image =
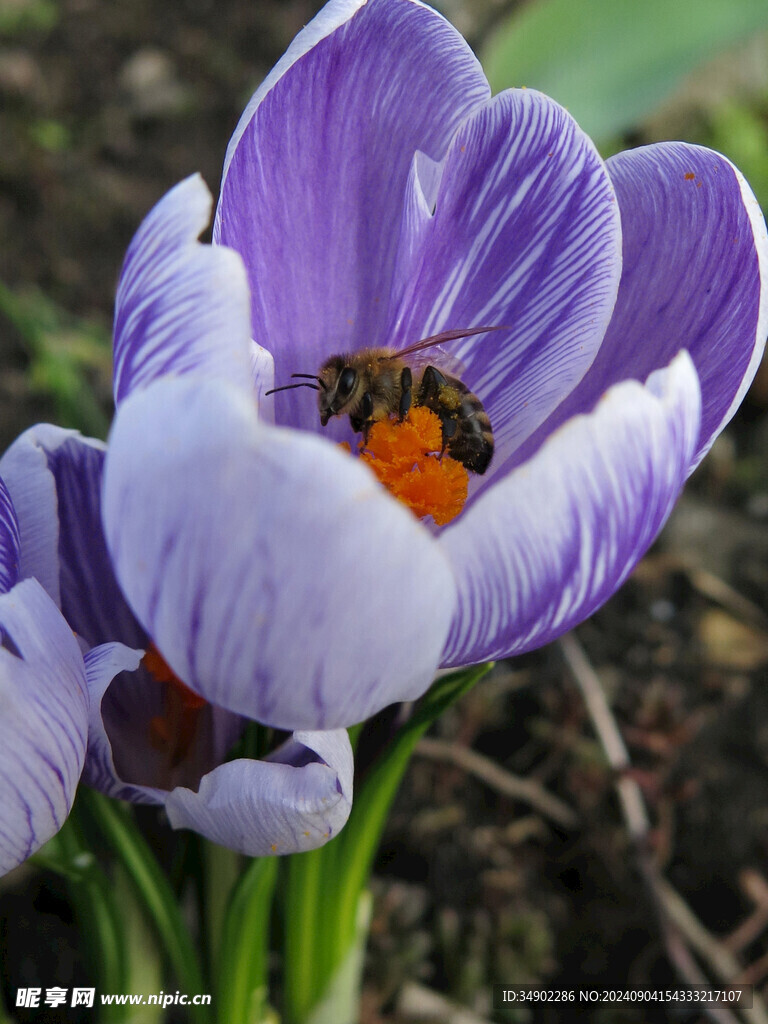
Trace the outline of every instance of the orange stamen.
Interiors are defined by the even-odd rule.
[[[196,735],[201,713],[207,704],[206,700],[195,693],[175,675],[154,644],[150,644],[142,660],[143,666],[163,688],[164,714],[152,717],[149,724],[150,740],[154,748],[168,751],[171,766],[175,767],[184,759]]]
[[[384,486],[419,518],[431,516],[437,525],[445,525],[461,512],[467,497],[468,473],[463,464],[449,457],[442,449],[442,424],[437,414],[424,407],[414,407],[404,421],[386,419],[374,423],[369,432],[367,442],[360,442],[360,456],[370,467]]]

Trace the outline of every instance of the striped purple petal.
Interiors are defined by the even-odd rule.
[[[560,105],[533,90],[511,90],[497,96],[465,120],[452,141],[434,198],[417,197],[422,217],[410,216],[411,227],[402,231],[399,273],[407,284],[393,314],[392,335],[397,347],[446,329],[481,325],[510,325],[510,329],[451,343],[449,350],[465,367],[460,378],[479,396],[493,424],[497,452],[483,485],[506,472],[508,455],[548,416],[583,376],[598,350],[613,310],[621,266],[621,238],[618,209],[612,183],[594,146]]]
[[[212,199],[200,175],[194,175],[173,188],[155,207],[141,225],[126,254],[117,290],[114,330],[114,396],[117,404],[132,391],[162,376],[192,373],[221,377],[244,388],[250,385],[250,331],[248,289],[241,261],[236,254],[224,248],[199,244],[197,238],[209,223]]]
[[[84,438],[77,432],[43,424],[29,429],[16,440],[0,461],[0,467],[17,510],[20,528],[22,576],[36,576],[58,604],[71,627],[89,647],[117,640],[132,647],[146,647],[146,635],[131,612],[116,581],[101,527],[101,481],[105,447],[101,441]]]
[[[238,716],[208,706],[199,732],[208,751],[198,749],[191,758],[170,768],[150,742],[149,721],[162,707],[158,685],[147,681],[147,672],[138,666],[142,653],[117,644],[107,644],[85,655],[90,702],[89,746],[82,780],[114,798],[164,806],[174,828],[189,828],[222,845],[251,856],[297,852],[321,846],[344,826],[351,807],[353,765],[352,752],[346,731],[295,733],[263,762],[243,758],[222,763],[243,727]]]
[[[0,478],[0,593],[5,593],[13,587],[19,578],[20,554],[20,542],[18,521],[10,495],[4,481]]]
[[[214,229],[214,240],[237,249],[246,264],[251,289],[253,338],[275,354],[276,379],[282,383],[293,372],[314,372],[328,353],[383,342],[409,169],[417,149],[440,161],[455,130],[469,113],[488,98],[489,89],[476,58],[460,35],[437,12],[409,0],[370,0],[365,5],[337,4],[325,10],[297,41],[247,109],[230,148]],[[318,429],[316,410],[304,393],[289,392],[275,398],[278,422]]]
[[[454,567],[460,604],[443,658],[444,665],[462,665],[529,651],[551,641],[590,615],[612,595],[642,557],[670,513],[685,480],[700,428],[700,392],[696,373],[689,356],[682,352],[667,369],[655,372],[644,386],[636,382],[620,383],[603,396],[592,414],[573,418],[528,461],[487,492],[440,537],[440,544]]]
[[[57,447],[67,438],[78,436],[77,432],[39,423],[20,435],[0,459],[0,475],[4,481],[13,504],[18,522],[20,554],[19,574],[21,578],[33,577],[39,581],[57,605],[61,604],[59,580],[57,499],[54,479],[48,468],[48,451]]]
[[[689,471],[696,466],[739,405],[757,369],[768,332],[768,238],[762,212],[741,174],[723,157],[713,151],[680,143],[664,143],[622,153],[607,162],[615,186],[622,217],[624,248],[624,268],[615,312],[597,358],[583,382],[516,455],[516,461],[525,461],[549,434],[575,414],[590,409],[606,389],[622,379],[644,379],[654,370],[667,364],[682,347],[690,353],[699,375],[702,397],[702,422]]]
[[[84,760],[87,736],[88,704],[83,661],[78,643],[53,602],[36,580],[24,580],[0,597],[0,697],[3,709],[0,725],[0,874],[21,863],[61,828],[71,808]]]
[[[184,722],[177,717],[168,719],[167,690],[140,662],[144,653],[116,644],[107,644],[85,655],[90,701],[89,747],[84,773],[84,781],[110,796],[135,802],[163,804],[169,791],[178,786],[187,786],[196,789],[202,777],[223,761],[242,733],[245,723],[238,715],[207,705],[194,712],[191,720]],[[169,736],[163,738],[156,732],[156,723],[164,718],[171,727]],[[111,661],[121,673],[114,681],[104,671],[104,661]]]

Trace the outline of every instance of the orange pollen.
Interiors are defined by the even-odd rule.
[[[141,664],[163,688],[164,713],[152,718],[149,723],[150,741],[154,747],[168,752],[171,766],[175,767],[184,759],[196,735],[201,713],[207,705],[207,701],[194,692],[176,676],[153,643],[147,649]]]
[[[447,455],[443,449],[441,419],[431,410],[420,405],[411,409],[405,420],[386,419],[374,423],[370,429],[367,440],[360,443],[360,455],[391,494],[407,506],[419,518],[431,517],[437,525],[445,525],[455,518],[462,510],[467,498],[468,473],[463,464]]]

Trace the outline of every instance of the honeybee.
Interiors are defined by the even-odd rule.
[[[450,375],[431,363],[421,367],[416,355],[446,342],[504,328],[483,326],[474,328],[445,331],[421,340],[399,351],[391,348],[367,348],[357,352],[332,355],[321,366],[318,374],[293,373],[292,378],[307,378],[300,383],[274,388],[266,394],[307,386],[317,391],[321,425],[325,427],[332,416],[348,415],[353,431],[362,433],[365,441],[373,423],[394,416],[403,421],[412,405],[430,408],[441,420],[443,450],[475,474],[485,474],[494,452],[494,439],[490,421],[479,398],[456,376]]]

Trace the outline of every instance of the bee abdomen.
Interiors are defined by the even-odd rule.
[[[494,450],[494,442],[490,420],[480,401],[460,379],[444,375],[434,366],[428,366],[424,372],[418,394],[418,404],[426,406],[436,412],[442,421],[443,445],[450,455],[474,473],[483,474],[490,463]]]

